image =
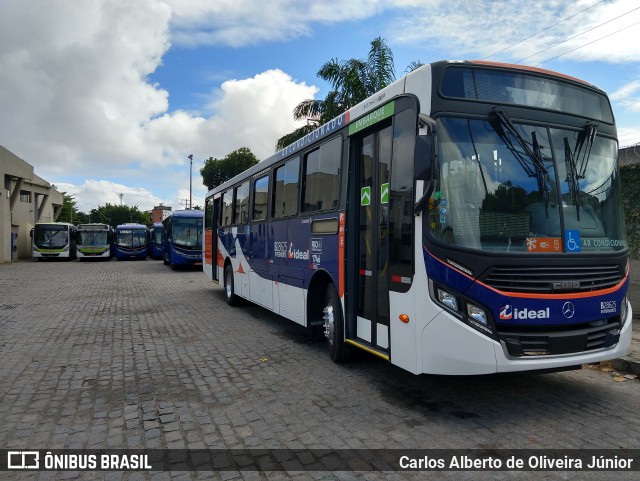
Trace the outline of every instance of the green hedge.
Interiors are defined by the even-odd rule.
[[[640,259],[640,164],[621,166],[621,178],[623,201],[625,215],[627,238],[630,249],[630,256],[635,259]]]

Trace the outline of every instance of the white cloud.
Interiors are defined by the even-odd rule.
[[[380,0],[326,0],[320,2],[316,0],[270,0],[266,3],[258,3],[254,0],[165,0],[171,6],[172,16],[172,41],[179,45],[193,46],[206,44],[210,45],[223,44],[235,47],[258,44],[267,41],[283,41],[311,34],[314,24],[322,24],[361,20],[381,11],[394,3]]]
[[[620,128],[618,130],[619,146],[622,147],[638,144],[640,141],[640,124],[632,127]]]
[[[429,47],[437,45],[455,58],[484,57],[500,52],[491,59],[495,60],[524,61],[525,64],[538,64],[554,57],[584,61],[625,62],[640,60],[640,44],[637,40],[638,27],[631,26],[640,21],[640,10],[635,0],[617,0],[602,3],[592,8],[594,0],[583,0],[575,2],[559,2],[555,0],[543,0],[523,3],[519,0],[495,0],[479,2],[469,2],[465,0],[438,0],[416,8],[415,14],[398,21],[397,27],[391,37],[396,41]],[[543,30],[542,34],[527,38]]]
[[[107,204],[120,205],[121,201],[123,205],[136,206],[142,211],[149,210],[154,206],[162,202],[162,200],[153,195],[149,190],[143,187],[132,187],[105,180],[96,180],[88,179],[82,185],[77,185],[66,183],[57,183],[56,186],[60,192],[65,192],[73,197],[76,202],[78,210],[87,213],[99,206]],[[119,197],[122,193],[122,199]]]
[[[0,143],[35,166],[39,175],[54,182],[62,178],[99,178],[106,182],[123,179],[164,193],[179,206],[178,190],[189,185],[187,155],[194,154],[194,189],[202,188],[199,168],[208,156],[221,157],[240,147],[249,147],[260,159],[272,153],[276,139],[300,125],[292,119],[292,108],[303,99],[313,97],[318,89],[295,81],[282,71],[272,70],[244,80],[230,80],[212,91],[209,108],[214,111],[209,117],[182,111],[168,112],[168,93],[146,79],[159,65],[170,44],[169,36],[170,8],[159,0],[109,0],[70,3],[65,0],[7,0],[3,2],[0,24]],[[112,191],[115,187],[88,181],[78,187],[78,199],[92,208],[96,203],[120,201]],[[148,191],[134,191],[124,199],[130,206],[145,199],[144,206],[160,201]]]
[[[168,36],[169,8],[153,0],[128,1],[68,2],[64,0],[23,2],[19,0],[11,0],[3,3],[0,25],[0,130],[3,143],[29,161],[43,163],[47,174],[61,174],[69,169],[82,169],[85,164],[107,160],[115,168],[148,154],[148,147],[141,139],[140,133],[147,119],[168,109],[167,92],[148,84],[145,79],[158,65],[169,45]]]
[[[274,153],[276,139],[298,127],[300,123],[293,120],[292,111],[301,100],[314,97],[318,90],[316,87],[296,82],[287,74],[279,70],[269,70],[248,79],[226,81],[211,93],[212,102],[206,107],[214,113],[210,118],[194,117],[188,113],[181,111],[166,114],[150,121],[146,129],[146,137],[153,143],[162,143],[176,152],[191,152],[196,159],[204,159],[210,156],[220,158],[241,147],[249,147],[258,158],[262,159]]]

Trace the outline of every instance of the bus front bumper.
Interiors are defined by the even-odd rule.
[[[632,332],[632,312],[629,306],[626,320],[621,328],[618,342],[611,347],[576,353],[555,355],[524,356],[516,358],[508,356],[506,348],[499,342],[477,331],[443,311],[426,325],[422,333],[420,346],[422,353],[422,373],[450,375],[469,375],[524,371],[563,369],[623,357],[628,354],[631,346]]]

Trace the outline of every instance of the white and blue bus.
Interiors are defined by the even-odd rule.
[[[179,266],[202,266],[203,232],[203,226],[204,212],[201,210],[179,210],[171,212],[162,222],[163,228],[164,264],[169,266],[173,269]]]
[[[629,272],[617,155],[617,132],[607,94],[584,81],[542,69],[478,61],[443,61],[422,66],[276,154],[209,192],[206,199],[204,272],[222,285],[229,304],[242,297],[325,335],[333,361],[345,361],[353,348],[361,348],[413,373],[464,375],[504,372],[561,370],[625,355],[630,348],[632,315],[628,299]]]
[[[118,260],[139,259],[144,260],[148,257],[149,237],[148,228],[144,225],[136,223],[126,223],[117,226],[115,230],[115,240],[113,246],[115,256]]]
[[[43,259],[56,259],[71,260],[75,258],[76,254],[76,228],[73,224],[60,222],[47,222],[43,223],[36,223],[34,227],[31,231],[32,251],[32,258],[36,259],[40,261]]]
[[[112,244],[114,236],[113,228],[109,224],[95,223],[90,224],[78,224],[76,234],[76,256],[80,261],[90,259],[110,260],[112,256]]]

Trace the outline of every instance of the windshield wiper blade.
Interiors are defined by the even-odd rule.
[[[568,138],[564,136],[565,158],[565,162],[568,166],[567,171],[567,176],[566,181],[569,185],[570,193],[576,207],[576,217],[579,223],[580,220],[580,194],[579,177],[577,171],[576,163],[574,155],[570,147]]]
[[[495,130],[499,137],[504,141],[506,146],[514,155],[529,177],[536,177],[540,194],[544,202],[546,216],[548,217],[548,213],[549,195],[547,187],[546,180],[548,173],[543,163],[541,151],[535,132],[532,132],[532,141],[533,151],[529,146],[527,142],[518,131],[504,110],[498,107],[494,107],[491,112],[491,122],[496,124]],[[521,149],[528,158],[528,160],[516,149],[510,137],[515,138]]]
[[[580,162],[580,168],[576,170],[578,178],[583,179],[585,178],[586,171],[591,151],[598,127],[595,123],[588,122],[578,135],[575,147],[575,159],[580,159],[582,153],[582,158]],[[584,152],[582,150],[584,146]]]
[[[528,156],[537,171],[547,175],[547,171],[544,165],[538,148],[538,152],[532,151],[527,142],[520,134],[504,110],[498,107],[494,107],[491,114],[493,119],[497,120],[502,131],[502,135],[498,132],[501,137],[505,137],[507,133],[514,137],[523,151]],[[510,138],[508,142],[512,145]]]

